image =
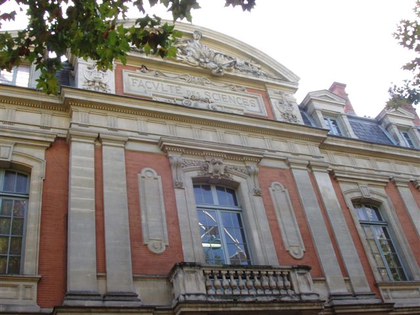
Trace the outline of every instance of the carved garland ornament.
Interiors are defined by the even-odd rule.
[[[222,76],[226,71],[231,72],[237,72],[249,74],[260,77],[270,78],[268,74],[260,69],[260,65],[251,60],[246,61],[236,57],[228,55],[210,48],[206,45],[200,42],[203,34],[197,30],[193,32],[193,39],[183,40],[179,40],[174,44],[177,48],[177,59],[188,64],[211,70],[212,75]]]

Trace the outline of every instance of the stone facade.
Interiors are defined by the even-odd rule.
[[[5,266],[0,277],[0,313],[109,314],[139,313],[144,314],[278,314],[420,314],[420,138],[417,114],[403,108],[381,112],[376,119],[358,118],[355,114],[343,84],[336,83],[328,90],[310,92],[299,106],[294,98],[299,78],[285,67],[258,50],[222,34],[189,25],[180,25],[185,37],[176,44],[179,50],[177,59],[164,60],[132,51],[125,66],[117,63],[113,72],[101,72],[88,62],[71,58],[74,87],[62,86],[60,96],[46,96],[33,89],[4,85],[0,89],[0,188],[2,231],[1,268],[18,258],[20,273]],[[25,201],[24,229],[19,236],[8,222],[15,219],[3,204],[17,199]],[[27,175],[27,196],[7,190],[8,173]],[[18,236],[22,241],[19,253],[11,245]],[[200,200],[208,191],[213,201]],[[228,224],[226,216],[237,222]]]

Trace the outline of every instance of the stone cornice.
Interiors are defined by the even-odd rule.
[[[170,155],[186,155],[221,158],[229,160],[257,163],[263,158],[263,150],[253,149],[248,149],[240,146],[216,144],[212,142],[199,140],[201,141],[188,140],[170,137],[162,137],[158,144],[162,151]]]
[[[303,125],[282,122],[266,119],[228,113],[218,112],[169,104],[147,99],[141,99],[134,97],[107,94],[71,88],[63,88],[64,100],[70,108],[77,107],[116,112],[127,115],[134,115],[147,117],[190,124],[211,126],[218,128],[223,128],[245,132],[276,136],[299,140],[317,142],[322,142],[325,138],[327,131],[322,129],[310,127]]]
[[[420,151],[415,149],[411,149],[398,146],[386,145],[368,142],[357,139],[344,138],[338,137],[329,137],[320,145],[320,150],[329,150],[368,156],[401,160],[408,162],[420,163]]]
[[[52,110],[57,111],[68,111],[68,108],[64,105],[61,97],[47,95],[44,93],[38,90],[19,87],[7,85],[0,85],[0,106],[3,104],[9,105],[29,107],[35,108]]]

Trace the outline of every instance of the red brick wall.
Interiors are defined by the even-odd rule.
[[[270,228],[279,261],[281,265],[294,265],[298,264],[303,265],[308,265],[312,267],[311,273],[313,277],[322,277],[322,273],[318,259],[304,213],[299,197],[298,191],[292,174],[290,170],[282,169],[278,169],[261,166],[259,168],[259,178],[260,186],[263,191],[262,196],[268,219],[270,226]],[[303,241],[305,245],[306,251],[302,259],[294,259],[285,249],[271,197],[270,195],[269,188],[273,182],[280,182],[288,191],[295,214],[299,227]]]
[[[96,147],[95,150],[95,218],[96,238],[97,272],[100,273],[106,273],[105,243],[104,220],[103,192],[103,170],[102,151],[102,147]]]
[[[168,158],[165,156],[157,154],[137,152],[127,150],[125,154],[126,160],[127,184],[127,188],[129,215],[129,221],[132,260],[133,274],[146,274],[167,275],[175,263],[183,261],[181,241],[174,189],[171,170]],[[141,222],[138,175],[142,169],[147,167],[153,168],[162,179],[163,194],[165,205],[169,244],[164,253],[160,254],[156,254],[152,253],[147,249],[147,245],[143,244]]]
[[[274,117],[273,110],[269,101],[267,93],[264,91],[259,90],[250,88],[247,88],[247,92],[261,95],[263,99],[264,103],[267,113],[267,118],[274,120]],[[256,115],[255,116],[256,117],[260,117],[262,116]],[[255,115],[248,115],[250,116],[254,116]]]
[[[375,279],[365,251],[354,221],[345,201],[339,182],[331,177],[334,189],[339,202],[347,224],[350,233],[357,252],[362,265],[363,269],[371,290],[373,292],[378,296],[380,296],[379,290],[375,285]]]
[[[385,189],[387,194],[390,198],[395,209],[397,216],[402,227],[403,231],[414,254],[418,264],[420,265],[420,239],[414,227],[414,225],[405,207],[403,200],[400,195],[397,188],[393,182],[389,182]]]
[[[66,291],[67,249],[67,224],[68,202],[69,147],[64,139],[57,139],[50,148],[46,150],[46,170],[43,191],[41,221],[39,256],[39,274],[42,276],[38,286],[38,304],[42,307],[48,308],[61,304]]]

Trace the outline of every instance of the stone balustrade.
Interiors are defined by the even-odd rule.
[[[215,266],[203,265],[192,263],[180,263],[175,265],[170,274],[169,279],[172,284],[175,304],[184,301],[195,302],[216,301],[220,300],[227,301],[291,301],[302,302],[319,301],[319,295],[313,292],[313,285],[309,266],[290,266],[282,267],[260,266]]]
[[[251,270],[232,267],[233,268],[225,269],[213,268],[209,269],[205,268],[203,272],[206,278],[205,282],[206,294],[239,295],[294,295],[296,294],[292,285],[291,278],[291,273],[288,269],[283,271],[277,270]]]

